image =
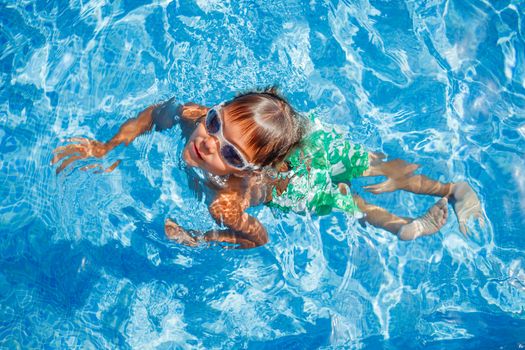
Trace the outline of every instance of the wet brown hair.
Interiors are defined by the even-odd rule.
[[[306,120],[295,111],[285,99],[277,91],[275,86],[259,91],[244,93],[227,102],[224,107],[230,122],[238,123],[243,131],[243,137],[247,140],[246,144],[254,154],[252,161],[257,165],[276,167],[285,160],[292,150],[299,146],[306,132],[307,126]]]

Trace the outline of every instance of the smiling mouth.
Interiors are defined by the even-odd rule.
[[[196,145],[194,141],[193,145],[194,151],[198,158],[202,160],[203,160],[203,158],[198,150]]]

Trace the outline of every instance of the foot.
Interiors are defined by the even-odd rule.
[[[430,235],[440,230],[441,227],[445,224],[448,217],[448,202],[446,197],[442,198],[433,206],[429,210],[426,214],[401,227],[398,233],[398,237],[403,240],[411,240],[423,236]]]
[[[177,242],[178,243],[190,246],[197,246],[198,244],[197,240],[193,237],[185,230],[177,224],[168,218],[165,223],[165,233],[168,238]]]
[[[481,226],[484,226],[484,220],[482,214],[480,202],[476,194],[469,184],[465,182],[454,183],[452,190],[451,203],[453,204],[454,210],[458,219],[460,231],[464,234],[467,234],[467,225],[468,221],[471,217],[478,220]]]

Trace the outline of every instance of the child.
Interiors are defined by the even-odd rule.
[[[327,129],[314,120],[307,133],[307,124],[273,88],[262,92],[249,92],[212,108],[190,103],[179,105],[174,99],[145,109],[135,118],[124,123],[116,135],[106,143],[82,138],[71,139],[78,143],[56,148],[52,164],[63,161],[56,170],[57,174],[75,160],[91,157],[101,157],[121,143],[127,145],[140,135],[153,129],[161,132],[179,122],[187,140],[182,156],[188,166],[202,169],[207,175],[207,185],[216,195],[209,205],[211,217],[228,228],[204,233],[188,232],[171,220],[166,220],[165,231],[169,238],[186,245],[196,246],[201,242],[223,242],[235,244],[237,248],[253,248],[269,242],[267,232],[259,221],[245,212],[247,208],[264,203],[286,210],[310,211],[323,216],[335,208],[350,213],[362,212],[364,221],[393,233],[403,240],[410,240],[437,232],[447,220],[449,201],[453,204],[462,232],[466,234],[466,224],[470,216],[482,220],[479,199],[467,183],[441,183],[413,173],[417,166],[400,160],[384,161],[380,154],[366,152],[359,146],[352,145],[333,129]],[[358,176],[387,176],[386,182],[365,187],[374,194],[401,190],[442,197],[424,216],[414,219],[397,216],[380,207],[367,203],[357,195],[348,195],[347,183]],[[105,171],[112,171],[119,163],[115,163]]]

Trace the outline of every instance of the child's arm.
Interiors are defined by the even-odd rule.
[[[112,139],[105,143],[107,149],[106,153],[119,145],[123,143],[127,146],[137,137],[151,130],[155,126],[157,131],[161,131],[173,127],[179,117],[184,121],[195,121],[206,113],[209,108],[192,103],[187,103],[183,105],[175,104],[172,99],[161,104],[148,107],[148,108],[141,112],[138,116],[127,121],[121,126],[118,132]]]
[[[253,246],[249,247],[244,247],[242,242],[240,248],[250,248],[265,245],[268,241],[268,236],[266,230],[259,220],[251,216],[244,211],[250,206],[239,194],[233,192],[229,193],[220,193],[217,197],[211,204],[209,208],[210,213],[217,222],[226,226],[230,229],[233,237],[252,242]],[[224,241],[229,242],[223,234],[215,234],[205,236],[205,240]]]
[[[192,103],[181,105],[174,104],[173,99],[159,105],[150,106],[143,111],[135,118],[130,119],[123,124],[115,136],[105,143],[85,138],[74,138],[69,141],[78,142],[79,143],[58,147],[53,151],[54,155],[52,161],[52,165],[62,160],[62,164],[55,170],[57,174],[74,161],[91,157],[101,158],[114,148],[121,144],[129,145],[136,137],[150,131],[155,126],[158,131],[173,127],[179,116],[181,120],[194,121],[206,113],[209,108]]]
[[[192,246],[198,245],[199,239],[209,242],[213,241],[237,244],[240,249],[252,248],[264,245],[268,242],[268,235],[263,225],[255,218],[249,215],[245,211],[248,206],[243,199],[237,193],[221,193],[212,203],[209,208],[212,217],[219,223],[226,225],[230,229],[226,230],[217,230],[209,231],[200,237],[192,235],[169,219],[166,223],[165,229],[168,237],[180,243]]]

